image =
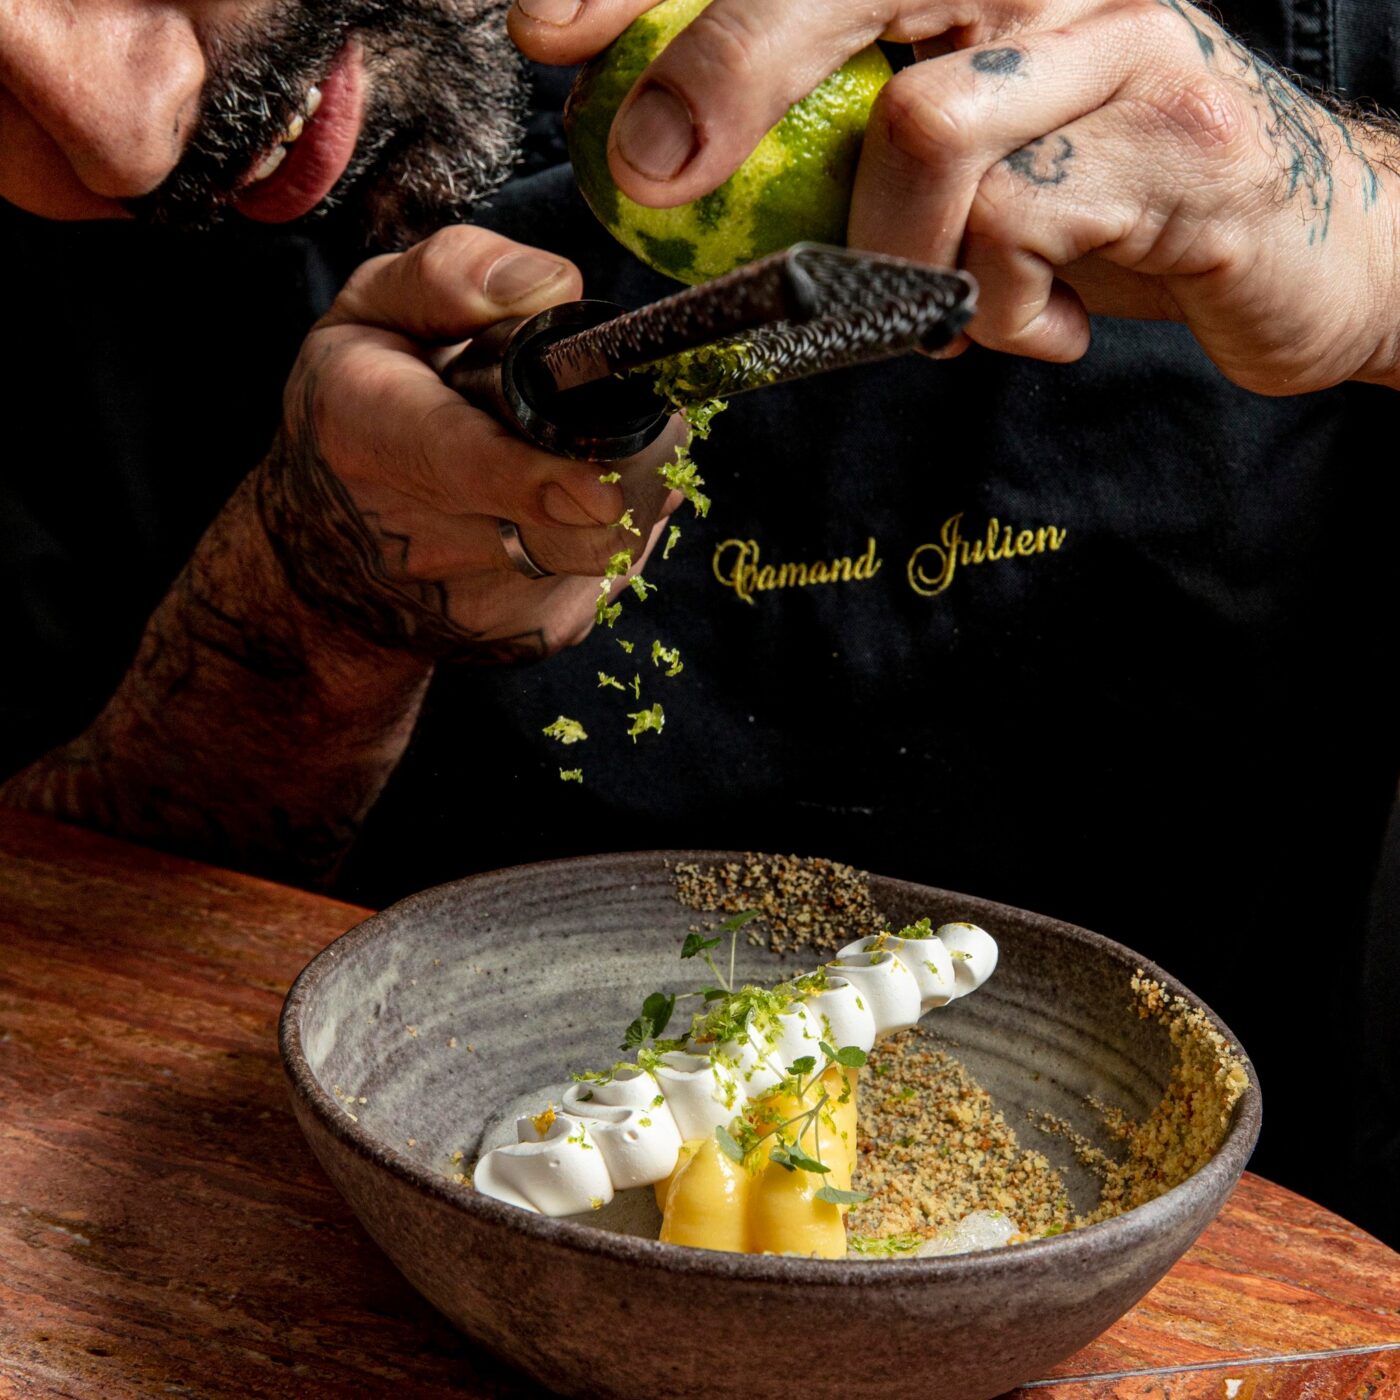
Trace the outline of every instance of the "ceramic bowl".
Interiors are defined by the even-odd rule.
[[[594,1397],[775,1396],[981,1400],[1036,1375],[1093,1339],[1150,1289],[1215,1215],[1244,1168],[1260,1127],[1259,1095],[1253,1076],[1218,1152],[1198,1173],[1154,1201],[1101,1224],[997,1251],[918,1260],[826,1261],[692,1250],[602,1228],[590,1218],[548,1219],[476,1194],[455,1180],[527,1103],[542,1106],[571,1069],[606,1065],[647,992],[686,984],[677,946],[699,916],[673,898],[671,863],[743,858],[714,852],[656,852],[595,857],[502,870],[429,890],[368,919],[314,958],[291,989],[281,1020],[281,1045],[297,1117],[316,1155],[375,1240],[416,1288],[460,1328],[555,1392]],[[1036,1133],[1026,1116],[1049,1111],[1100,1145],[1112,1148],[1087,1095],[1143,1118],[1160,1099],[1172,1060],[1166,1029],[1134,1012],[1128,981],[1139,967],[1200,1006],[1180,984],[1120,944],[1047,918],[919,885],[872,877],[873,896],[895,925],[921,917],[979,922],[1001,943],[998,972],[978,993],[928,1016],[1022,1137],[1060,1166],[1077,1208],[1091,1208],[1098,1188],[1062,1138]],[[772,982],[812,964],[741,946],[740,978]]]

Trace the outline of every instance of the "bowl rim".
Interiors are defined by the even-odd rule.
[[[416,892],[371,915],[329,943],[306,964],[289,988],[278,1023],[279,1051],[292,1095],[327,1133],[360,1158],[388,1171],[418,1191],[482,1223],[577,1254],[598,1255],[643,1268],[715,1278],[800,1282],[805,1286],[876,1287],[987,1277],[1034,1267],[1052,1250],[1066,1260],[1071,1249],[1089,1255],[1151,1238],[1188,1206],[1186,1196],[1218,1195],[1221,1202],[1242,1174],[1260,1133],[1262,1107],[1258,1076],[1238,1038],[1201,998],[1149,959],[1103,935],[1032,911],[895,877],[868,876],[899,895],[925,899],[931,894],[968,906],[993,924],[1002,913],[1115,955],[1201,1011],[1236,1050],[1249,1080],[1217,1152],[1202,1168],[1161,1195],[1108,1220],[1004,1248],[927,1258],[826,1260],[793,1256],[738,1254],[676,1245],[601,1229],[564,1217],[549,1217],[495,1200],[406,1156],[349,1117],[318,1080],[301,1045],[301,1016],[323,977],[343,958],[382,935],[385,916],[411,916],[419,903],[437,903],[444,891],[483,886],[539,871],[576,867],[671,868],[678,863],[728,862],[770,858],[754,852],[658,849],[602,853],[533,862],[481,872]],[[1219,1207],[1200,1223],[1204,1229]]]

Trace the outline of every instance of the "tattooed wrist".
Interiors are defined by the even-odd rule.
[[[1309,245],[1324,244],[1330,231],[1338,185],[1337,160],[1342,157],[1357,165],[1363,210],[1368,212],[1376,206],[1380,190],[1377,171],[1367,150],[1358,143],[1338,104],[1304,88],[1302,81],[1284,73],[1210,20],[1185,0],[1156,0],[1161,5],[1175,12],[1191,30],[1204,65],[1244,87],[1260,119],[1260,135],[1279,168],[1278,201],[1296,201],[1305,211]]]
[[[432,581],[403,581],[392,576],[384,558],[386,551],[404,561],[410,540],[384,527],[373,513],[361,512],[320,451],[312,424],[310,398],[315,384],[310,371],[305,377],[302,407],[282,429],[257,475],[257,510],[288,586],[307,606],[377,646],[435,657],[451,654],[480,640],[479,636],[455,624],[448,615],[445,586]]]

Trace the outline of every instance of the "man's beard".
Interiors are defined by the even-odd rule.
[[[510,0],[290,0],[254,25],[224,34],[210,46],[209,67],[198,124],[175,171],[152,193],[123,202],[141,219],[186,229],[207,229],[224,220],[255,157],[271,148],[352,32],[363,46],[370,91],[359,141],[345,173],[309,218],[343,205],[361,218],[367,245],[383,248],[403,247],[460,215],[504,179],[520,144],[525,95],[521,61],[506,33],[504,14]]]

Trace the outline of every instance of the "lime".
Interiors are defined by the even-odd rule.
[[[607,140],[614,114],[643,70],[704,7],[708,0],[664,0],[638,18],[579,74],[566,107],[565,124],[570,156],[580,190],[598,218],[624,246],[658,271],[690,284],[709,280],[755,258],[805,239],[843,244],[857,159],[872,104],[892,70],[875,45],[861,51],[794,106],[764,137],[738,171],[711,193],[678,208],[654,209],[633,202],[615,186],[607,164]]]

